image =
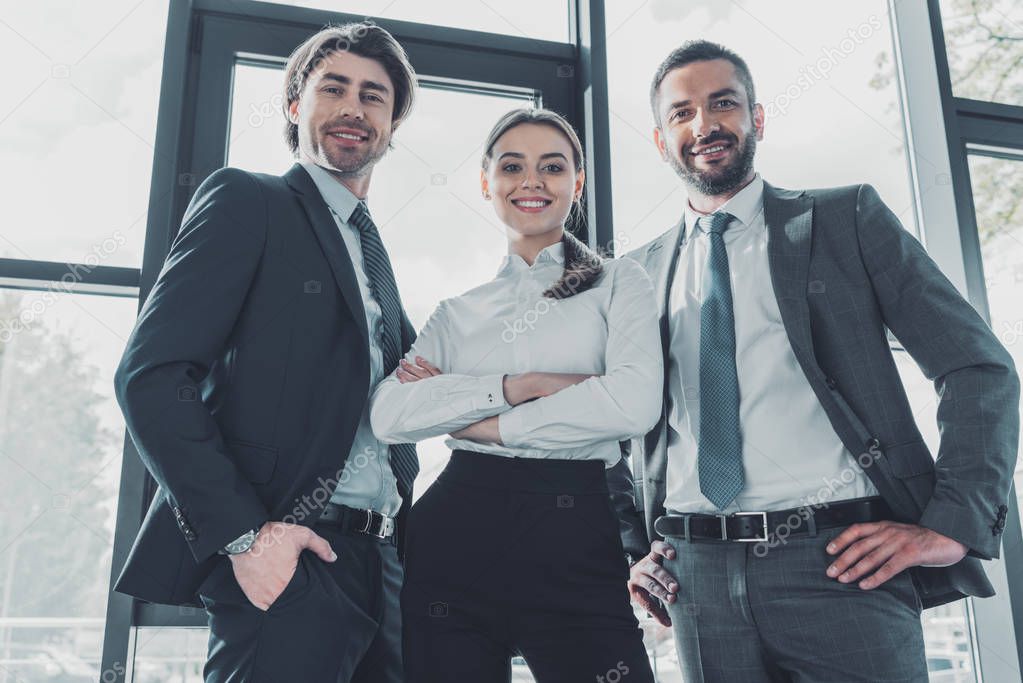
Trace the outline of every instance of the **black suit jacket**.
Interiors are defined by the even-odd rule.
[[[351,259],[331,213],[308,173],[298,163],[281,177],[225,168],[214,173],[197,189],[157,280],[142,309],[115,376],[116,395],[139,454],[159,486],[114,589],[148,601],[170,604],[197,604],[196,590],[215,563],[217,549],[268,519],[311,526],[338,482],[368,396],[370,360],[365,312]],[[411,493],[411,482],[398,482],[404,504],[398,518],[399,549]],[[402,350],[410,347],[416,333],[403,312]]]

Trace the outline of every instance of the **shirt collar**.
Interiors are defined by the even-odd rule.
[[[299,162],[308,172],[326,203],[344,222],[348,223],[350,218],[360,201],[347,187],[337,180],[327,171],[318,165],[303,160]]]
[[[537,255],[532,267],[539,267],[548,264],[555,264],[562,265],[564,262],[564,252],[563,241],[559,241],[542,249]],[[498,277],[509,273],[527,270],[531,268],[522,257],[516,254],[507,254],[503,259],[497,273]]]
[[[751,182],[715,211],[720,212],[727,212],[737,219],[743,228],[750,226],[759,213],[763,210],[763,201],[764,181],[758,172]],[[697,222],[699,218],[705,215],[694,210],[687,201],[685,212],[685,224],[687,229],[704,232]],[[740,227],[734,224],[728,230],[734,230]]]

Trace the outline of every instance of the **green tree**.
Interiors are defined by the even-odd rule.
[[[118,436],[102,424],[99,408],[110,399],[96,391],[106,381],[75,344],[71,333],[46,324],[47,310],[34,307],[29,302],[54,303],[59,295],[0,292],[0,513],[0,617],[103,617],[105,608],[111,557],[112,492],[101,486],[100,470],[118,451]],[[7,654],[12,643],[51,638],[54,634],[33,630],[16,633],[0,628],[0,658]]]

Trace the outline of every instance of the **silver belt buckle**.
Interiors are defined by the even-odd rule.
[[[767,515],[767,511],[752,511],[750,512],[737,512],[732,515],[738,517],[742,516],[753,517],[759,516],[761,520],[762,537],[747,538],[727,539],[726,527],[723,519],[722,524],[723,540],[733,540],[737,542],[767,542],[769,534],[768,530]]]
[[[360,531],[369,535],[382,539],[389,537],[393,533],[394,527],[394,520],[390,517],[385,516],[372,510],[366,510],[367,516],[366,523]],[[373,522],[374,516],[380,517],[381,521],[379,531],[370,531]]]

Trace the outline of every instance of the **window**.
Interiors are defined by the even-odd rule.
[[[7,4],[0,18],[0,71],[5,87],[0,95],[0,155],[5,171],[0,190],[4,226],[0,234],[0,670],[10,680],[106,680],[101,662],[125,428],[113,396],[113,372],[133,324],[150,198],[149,181],[154,165],[154,141],[168,3],[111,2],[96,6],[64,1]]]
[[[99,6],[66,1],[6,5],[0,25],[0,74],[5,85],[0,95],[0,147],[3,151],[4,181],[0,186],[0,203],[4,208],[4,226],[0,240],[0,257],[85,264],[95,259],[101,265],[139,267],[145,234],[167,11],[167,2],[110,2]]]
[[[627,3],[607,3],[607,39],[613,205],[616,243],[621,254],[641,245],[677,223],[685,205],[685,189],[670,167],[661,161],[652,139],[653,121],[647,93],[656,68],[672,49],[693,38],[723,43],[740,54],[751,68],[758,98],[766,110],[765,140],[758,145],[756,167],[767,182],[783,188],[821,187],[870,182],[909,229],[915,230],[891,48],[892,40],[885,3],[772,3],[770,9],[755,3],[723,3],[695,0],[683,3],[649,3],[637,8]]]
[[[113,397],[112,374],[135,318],[135,299],[72,294],[61,291],[29,292],[0,289],[0,471],[0,645],[0,669],[15,680],[97,680],[110,573],[124,425]]]
[[[968,159],[985,280],[991,326],[1001,341],[1012,355],[1018,368],[1023,368],[1023,152],[1002,151],[1004,157],[970,154]],[[1023,459],[1017,466],[1015,479],[1017,496],[1023,486]]]
[[[503,228],[479,194],[479,164],[484,137],[498,117],[510,109],[540,103],[561,112],[578,125],[583,118],[578,74],[590,61],[567,42],[567,4],[564,18],[554,3],[528,2],[500,12],[517,25],[516,17],[558,27],[556,41],[535,40],[473,18],[484,2],[472,7],[449,4],[420,15],[428,25],[412,23],[420,3],[381,2],[373,11],[406,49],[423,86],[416,109],[395,136],[395,147],[376,170],[369,205],[394,262],[397,279],[413,324],[420,328],[441,298],[453,296],[492,278],[506,250]],[[153,165],[154,201],[160,210],[149,215],[143,296],[157,271],[192,193],[211,172],[225,165],[278,174],[294,164],[283,139],[280,107],[282,68],[291,50],[326,24],[356,20],[369,3],[344,5],[345,15],[308,7],[230,0],[206,0],[193,4],[171,3],[164,69],[170,73],[161,96],[159,149],[167,149],[167,164],[158,158]],[[119,597],[110,607],[103,644],[103,672],[114,682],[133,676],[137,681],[199,680],[205,653],[205,611],[134,602]],[[126,554],[136,535],[152,482],[140,469],[128,470],[126,465],[116,536],[117,553]],[[444,464],[449,452],[438,439],[420,446],[422,470],[415,493],[426,489]],[[498,32],[492,36],[446,26],[440,12],[453,24]],[[125,462],[138,469],[137,454],[128,442]],[[521,33],[533,33],[524,20]]]
[[[941,9],[953,96],[1018,105],[1023,105],[1023,40],[1023,23],[1018,2],[1011,0],[941,0]]]
[[[329,0],[300,0],[294,4],[362,15],[517,36],[535,39],[565,42],[569,40],[569,3],[565,0],[521,0],[511,3],[488,0],[446,0],[442,3],[427,3],[414,0],[350,0],[340,3]]]

